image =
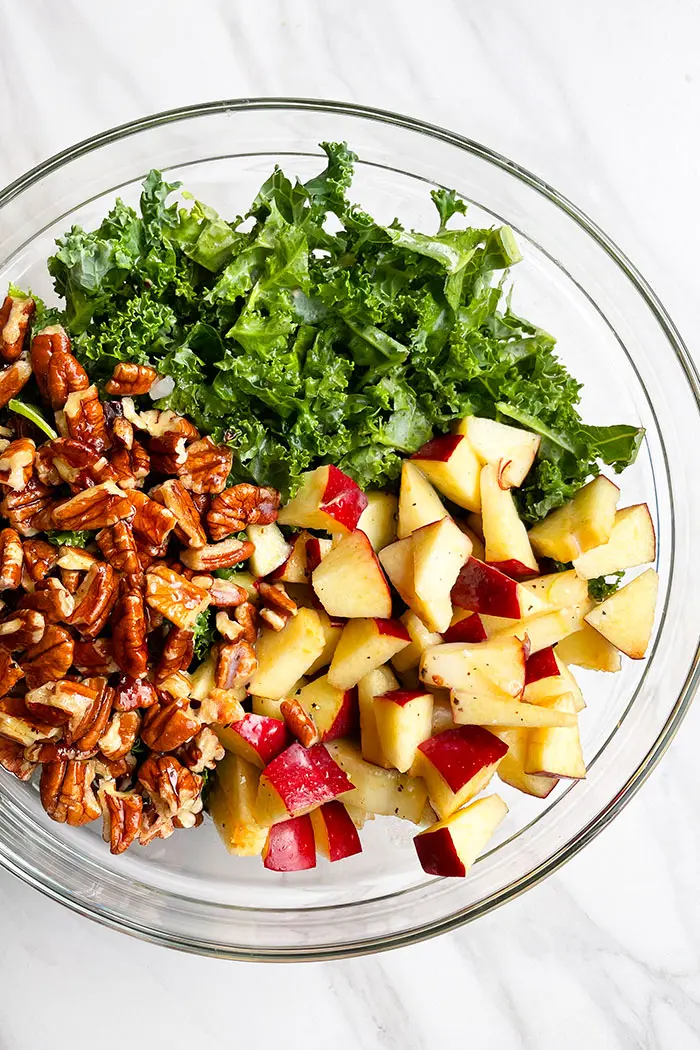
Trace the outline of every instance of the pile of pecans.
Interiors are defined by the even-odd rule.
[[[0,312],[0,407],[4,407],[34,377],[44,403],[54,412],[58,437],[40,443],[37,430],[15,415],[0,430],[0,510],[7,525],[0,533],[0,765],[23,781],[40,769],[40,801],[51,818],[77,827],[103,816],[104,837],[116,855],[137,841],[143,845],[201,823],[203,777],[225,754],[211,725],[240,719],[246,686],[256,668],[255,648],[259,617],[278,631],[297,610],[282,588],[261,583],[253,600],[246,589],[213,573],[242,563],[252,554],[252,545],[233,536],[250,524],[269,524],[277,518],[279,493],[244,483],[226,488],[233,451],[201,436],[191,422],[173,412],[138,408],[134,398],[147,394],[158,377],[151,367],[118,363],[102,398],[73,353],[68,335],[59,325],[32,334],[33,300],[7,296]],[[209,606],[216,610],[216,626],[221,639],[192,674],[195,621]],[[77,530],[95,533],[85,548],[47,542],[40,533]]]

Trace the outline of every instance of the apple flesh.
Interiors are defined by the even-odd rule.
[[[518,638],[498,638],[479,643],[445,643],[426,651],[421,661],[420,678],[428,686],[468,692],[475,696],[497,699],[519,698],[522,694],[525,682],[525,647]]]
[[[455,724],[452,713],[452,706],[449,690],[431,690],[433,695],[433,707],[431,733],[433,736],[449,728],[454,728]]]
[[[399,690],[389,691],[374,698],[375,717],[382,751],[392,766],[400,772],[407,772],[414,762],[418,745],[430,737],[432,733],[433,696],[425,690]]]
[[[310,817],[313,827],[317,852],[332,863],[363,852],[356,826],[344,805],[340,801],[334,800],[323,805],[311,813]]]
[[[326,612],[332,617],[370,617],[389,618],[392,611],[392,599],[388,583],[367,536],[358,530],[343,537],[340,541],[325,557],[312,574],[313,589]]]
[[[508,751],[499,764],[497,771],[497,775],[501,781],[524,793],[540,798],[544,798],[548,796],[557,784],[557,778],[533,775],[525,772],[524,768],[529,744],[529,730],[506,728],[499,729],[495,728],[493,732],[508,746]]]
[[[403,672],[417,667],[424,651],[433,646],[441,643],[443,639],[441,635],[428,629],[422,621],[412,610],[408,610],[399,618],[406,628],[411,640],[410,645],[403,649],[392,657],[392,664],[397,672]]]
[[[538,564],[532,549],[525,525],[520,517],[511,492],[499,484],[498,467],[492,464],[487,464],[482,468],[480,477],[482,526],[484,534],[486,561],[510,575],[520,577],[539,573]]]
[[[580,688],[568,666],[558,655],[558,651],[564,644],[568,644],[568,639],[566,639],[556,647],[555,658],[558,670],[558,674],[526,683],[523,698],[524,702],[537,704],[552,697],[568,693],[573,696],[577,712],[584,709],[586,705]],[[568,636],[573,639],[576,635]]]
[[[542,611],[545,607],[539,598],[513,579],[491,566],[471,556],[461,569],[451,592],[452,603],[456,606],[471,612],[514,620]]]
[[[530,731],[524,769],[525,773],[571,779],[583,779],[587,775],[582,753],[578,725],[568,727],[546,728],[534,729]],[[576,714],[574,698],[569,694],[564,694],[542,702],[549,709],[571,714]]]
[[[485,847],[508,812],[507,806],[497,794],[478,800],[419,833],[413,840],[422,869],[428,874],[446,877],[464,877]]]
[[[528,431],[478,416],[471,416],[460,421],[456,428],[456,432],[465,436],[482,464],[491,464],[498,469],[499,482],[503,488],[519,487],[527,475],[537,455],[542,440],[539,436]]]
[[[316,846],[313,826],[309,815],[303,815],[269,827],[263,853],[263,863],[265,868],[275,871],[287,872],[313,869],[316,865]]]
[[[610,642],[585,622],[582,628],[561,641],[557,646],[557,654],[565,665],[571,664],[592,670],[614,673],[621,669],[621,658],[620,651]]]
[[[481,617],[476,613],[471,613],[458,609],[453,615],[452,621],[449,627],[442,637],[443,642],[462,642],[477,643],[487,640],[487,634]]]
[[[397,537],[397,499],[393,494],[371,490],[367,495],[368,504],[358,520],[357,528],[364,532],[368,537],[375,552],[379,551],[393,542]]]
[[[308,579],[306,552],[307,533],[301,532],[293,538],[290,551],[285,561],[270,573],[270,579],[279,582],[294,584],[305,584]]]
[[[452,615],[451,592],[462,567],[470,556],[471,544],[468,538],[448,516],[438,521],[424,526],[412,534],[414,569],[413,587],[424,614],[422,618],[430,630],[440,632],[448,629]]]
[[[445,819],[469,801],[487,785],[501,760],[507,751],[507,745],[482,727],[462,725],[435,735],[418,746],[411,774],[424,778],[431,804],[440,818]]]
[[[319,617],[324,636],[324,647],[320,655],[308,669],[306,673],[311,676],[330,664],[345,624],[345,620],[337,619],[331,619],[323,609],[316,609]]]
[[[587,581],[583,579],[573,570],[569,570],[562,572],[548,574],[523,582],[522,587],[542,602],[542,611],[548,611],[586,604],[589,598]]]
[[[409,645],[411,640],[408,632],[401,620],[368,618],[350,620],[344,628],[336,649],[328,671],[328,682],[340,689],[349,689],[356,685],[365,675],[386,663],[395,654]]]
[[[456,724],[520,728],[532,728],[556,726],[575,726],[577,722],[576,715],[563,711],[554,710],[511,699],[505,700],[479,696],[454,690],[452,694],[453,717]]]
[[[253,695],[251,701],[252,712],[261,716],[273,718],[283,723],[284,719],[281,709],[281,705],[284,701],[285,697],[275,699]]]
[[[330,532],[351,532],[356,528],[360,517],[367,505],[367,497],[352,479],[333,465],[320,467],[304,475],[304,481],[296,496],[280,510],[278,521],[284,525],[323,530]]]
[[[255,818],[255,803],[260,772],[258,768],[234,753],[229,753],[216,765],[217,774],[209,795],[208,808],[220,836],[229,853],[241,856],[259,855],[262,851],[267,837],[267,829],[259,826]]]
[[[410,458],[442,494],[459,506],[471,511],[480,511],[480,492],[479,479],[481,464],[466,438],[461,435],[450,434],[433,438]]]
[[[332,740],[353,733],[357,723],[357,698],[355,689],[340,689],[332,685],[325,674],[307,684],[292,697],[301,707],[307,717],[315,727],[318,741]]]
[[[320,564],[324,557],[329,553],[333,546],[332,540],[309,535],[306,535],[305,544],[305,551],[307,570],[307,574],[311,575]]]
[[[402,465],[398,510],[398,527],[397,534],[399,539],[406,538],[419,528],[440,520],[447,515],[447,511],[434,488],[419,468],[409,460],[405,460]]]
[[[574,560],[574,568],[577,574],[585,580],[607,575],[654,561],[656,556],[656,537],[653,523],[647,504],[641,504],[624,508],[617,511],[611,533],[607,542],[586,552]]]
[[[481,561],[485,561],[485,547],[482,535],[478,534],[468,525],[463,522],[458,521],[457,524],[461,531],[465,534],[472,544],[472,556]]]
[[[358,682],[358,698],[362,757],[367,761],[390,769],[392,764],[382,749],[378,728],[374,701],[377,696],[398,689],[399,684],[389,665],[384,665],[368,673]]]
[[[571,500],[552,512],[529,531],[529,538],[534,551],[539,555],[563,562],[572,561],[587,551],[609,541],[614,524],[620,489],[602,474],[582,488]]]
[[[599,604],[585,618],[587,624],[592,627],[605,639],[632,659],[641,659],[645,656],[653,629],[659,581],[658,573],[653,569],[649,569]]]
[[[421,822],[428,796],[426,784],[422,779],[404,774],[392,769],[385,769],[365,761],[356,745],[346,740],[340,740],[324,745],[329,753],[351,780],[354,788],[339,799],[345,804],[356,807],[368,814],[395,816],[417,824]]]
[[[259,782],[255,808],[256,821],[263,827],[289,818],[302,815],[345,792],[352,790],[353,784],[321,743],[307,749],[295,742],[273,760],[262,773]]]
[[[535,653],[554,645],[582,628],[585,615],[593,604],[589,602],[585,605],[549,612],[523,619],[518,623],[497,627],[492,636],[496,638],[515,637],[524,641],[527,639],[529,653]]]
[[[257,669],[252,678],[249,687],[249,693],[280,700],[288,695],[297,681],[319,657],[325,647],[325,637],[318,613],[312,609],[301,608],[279,633],[264,627],[257,642]]]
[[[286,563],[290,556],[292,549],[285,539],[277,524],[273,523],[266,525],[249,525],[246,530],[248,540],[253,544],[254,550],[250,557],[248,564],[253,575],[257,578],[263,578],[268,576]]]
[[[216,733],[225,749],[238,755],[246,761],[262,769],[288,746],[290,741],[285,725],[277,719],[258,715],[254,713],[246,713],[242,719],[228,726],[216,726]]]

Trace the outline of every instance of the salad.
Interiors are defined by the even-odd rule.
[[[344,144],[324,144],[327,167],[304,185],[275,169],[245,215],[229,221],[152,170],[144,182],[138,211],[119,201],[95,231],[72,227],[47,263],[61,306],[51,307],[27,290],[11,287],[0,311],[0,513],[0,766],[23,781],[37,777],[42,805],[52,819],[77,827],[100,818],[112,854],[200,825],[208,811],[232,855],[261,855],[266,868],[283,872],[315,867],[318,853],[333,862],[361,852],[360,829],[377,815],[414,822],[417,859],[429,875],[464,876],[508,812],[499,794],[481,795],[495,776],[515,789],[543,798],[563,779],[586,776],[577,722],[585,704],[571,666],[617,672],[622,657],[643,658],[652,634],[658,578],[652,567],[622,584],[624,571],[655,561],[655,530],[646,504],[619,508],[619,489],[610,476],[634,462],[644,432],[632,426],[584,424],[577,409],[580,388],[556,356],[553,337],[511,311],[509,272],[521,257],[511,229],[467,226],[465,202],[453,191],[435,190],[436,232],[424,233],[377,223],[348,197],[355,157]]]

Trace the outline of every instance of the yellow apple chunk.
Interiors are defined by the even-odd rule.
[[[530,571],[536,573],[540,570],[532,549],[526,528],[518,513],[512,494],[508,488],[502,488],[499,483],[498,468],[492,464],[487,464],[482,468],[480,481],[482,525],[485,543],[486,561],[490,563],[514,563],[523,569],[517,568],[518,573]]]
[[[618,649],[633,659],[642,659],[646,653],[653,627],[659,579],[655,569],[649,569],[595,607],[586,617],[586,622]]]
[[[398,538],[402,539],[411,535],[415,530],[439,520],[446,516],[447,512],[435,489],[417,466],[409,460],[404,460],[402,467],[398,509]]]
[[[413,588],[425,614],[426,625],[431,631],[442,632],[449,627],[452,615],[451,592],[461,568],[470,556],[472,543],[448,516],[439,521],[424,526],[412,534],[414,570]]]
[[[241,856],[261,855],[267,836],[267,828],[260,827],[256,822],[254,813],[260,770],[237,755],[229,753],[216,766],[217,773],[209,798],[209,812],[229,853]]]
[[[459,506],[471,511],[480,511],[480,500],[479,479],[481,464],[467,439],[460,435],[447,434],[432,439],[411,457],[413,461],[442,494]]]
[[[342,537],[339,543],[325,556],[312,575],[312,582],[315,593],[326,611],[332,617],[370,617],[389,618],[392,611],[392,600],[389,586],[368,538],[363,532],[358,530]]]
[[[529,531],[529,538],[535,553],[563,562],[572,561],[587,551],[608,542],[614,525],[619,492],[619,488],[601,474],[581,489],[571,500],[552,512]]]
[[[264,578],[283,565],[290,556],[292,549],[285,539],[276,523],[261,526],[249,525],[246,530],[248,540],[254,545],[254,550],[250,557],[248,564],[253,575],[257,578]]]
[[[439,633],[430,631],[419,617],[411,610],[407,610],[400,618],[407,630],[411,640],[410,644],[392,658],[392,664],[397,672],[403,672],[418,666],[422,654],[429,648],[442,643],[442,637]]]
[[[393,767],[400,772],[407,772],[413,763],[418,745],[432,735],[433,695],[426,691],[400,690],[390,691],[375,698],[374,702],[376,723],[382,750]]]
[[[375,697],[399,688],[398,680],[389,666],[384,665],[368,673],[358,682],[358,694],[361,746],[362,757],[367,761],[386,768],[391,768],[391,763],[382,748],[378,730],[374,702]]]
[[[568,636],[581,629],[584,624],[584,617],[593,604],[589,601],[586,605],[558,610],[526,618],[515,623],[504,626],[498,626],[494,632],[486,617],[482,617],[489,637],[494,639],[512,636],[523,640],[528,639],[530,653],[535,653],[556,644]]]
[[[498,468],[499,482],[503,488],[518,487],[527,475],[535,459],[542,439],[534,433],[489,419],[475,416],[471,416],[460,421],[456,428],[457,433],[465,435],[480,461],[484,464],[492,464]]]
[[[335,741],[324,745],[331,756],[353,783],[354,789],[341,795],[340,801],[349,806],[354,806],[370,814],[396,816],[418,824],[422,819],[427,799],[427,788],[423,780],[400,773],[395,770],[383,769],[364,760],[356,745],[347,741]]]
[[[543,700],[566,693],[572,693],[577,711],[582,710],[586,705],[580,688],[567,664],[555,652],[555,658],[559,671],[558,675],[545,678],[526,684],[523,696],[523,700],[528,703],[538,704]],[[557,651],[561,648],[564,642],[557,645]],[[576,634],[568,636],[571,639],[575,638]]]
[[[613,673],[621,670],[621,658],[620,651],[610,642],[585,622],[582,628],[561,641],[557,646],[557,652],[560,658],[566,665],[571,664],[588,669]]]
[[[581,779],[586,777],[586,768],[582,753],[578,725],[570,727],[545,728],[530,730],[527,754],[524,767],[525,773],[574,779]],[[573,697],[569,694],[549,699],[545,705],[550,709],[575,714],[575,705]]]
[[[557,779],[553,777],[538,776],[524,772],[524,764],[526,760],[529,743],[529,730],[507,728],[492,730],[500,739],[508,745],[509,751],[500,762],[496,772],[500,780],[524,793],[543,799],[549,795],[557,783]]]
[[[257,647],[258,666],[249,686],[249,692],[254,695],[266,696],[276,700],[287,696],[297,681],[321,654],[325,644],[325,638],[318,613],[312,609],[301,608],[279,633],[264,627],[259,637]]]
[[[426,873],[438,876],[464,877],[485,848],[509,810],[499,795],[493,795],[479,800],[419,833],[413,840],[421,865]]]
[[[531,728],[565,726],[574,726],[578,723],[576,715],[515,700],[505,700],[481,697],[465,692],[453,690],[452,695],[453,716],[455,723],[473,725],[521,728]]]
[[[525,674],[525,651],[522,641],[516,638],[499,638],[478,643],[446,643],[427,650],[422,657],[420,668],[420,678],[426,685],[455,690],[468,690],[472,695],[504,699],[521,696],[524,688]]]
[[[580,555],[574,562],[574,569],[579,576],[586,580],[608,575],[654,561],[656,554],[656,540],[653,522],[647,504],[641,504],[624,508],[617,511],[611,535],[607,542]]]
[[[328,682],[339,689],[348,689],[355,685],[367,674],[389,661],[393,655],[410,644],[410,638],[406,629],[399,620],[367,618],[350,620],[345,626],[331,662],[328,673]]]
[[[543,603],[541,611],[548,611],[586,604],[588,600],[588,582],[582,578],[573,570],[543,575],[533,579],[522,582],[521,587],[540,599]]]
[[[376,552],[394,542],[397,537],[397,499],[393,494],[379,491],[371,491],[366,494],[368,502],[358,521],[357,528],[367,535],[373,548]]]

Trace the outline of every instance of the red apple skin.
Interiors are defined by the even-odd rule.
[[[442,462],[448,462],[455,450],[465,437],[461,435],[448,434],[436,437],[430,440],[409,458],[413,460],[430,460]]]
[[[360,517],[368,504],[367,496],[351,478],[333,465],[329,465],[325,489],[319,509],[337,521],[350,531],[355,530]]]
[[[232,724],[229,728],[240,736],[243,741],[256,751],[265,766],[285,750],[289,743],[290,737],[285,724],[276,719],[251,713],[247,713],[242,720]]]
[[[306,540],[305,546],[307,563],[307,568],[309,575],[318,567],[322,559],[320,545],[319,541],[317,537],[311,537]]]
[[[323,746],[318,744],[307,749],[296,741],[273,760],[264,770],[262,776],[266,778],[280,797],[290,814],[322,804],[353,788],[352,783]]]
[[[418,748],[435,767],[453,792],[457,792],[485,766],[498,762],[508,752],[508,745],[482,727],[466,725],[447,729],[420,744]]]
[[[530,655],[526,661],[525,676],[525,685],[546,678],[560,675],[560,671],[556,661],[554,647],[551,646]]]
[[[316,864],[315,840],[311,820],[309,814],[271,825],[263,852],[263,863],[265,868],[275,871],[284,872],[304,870],[315,868]]]
[[[452,589],[451,595],[453,604],[469,611],[514,619],[521,619],[521,611],[516,582],[486,563],[470,557],[462,569]]]
[[[320,807],[325,825],[328,841],[330,862],[335,862],[362,852],[362,846],[357,829],[345,807],[340,801],[334,800]]]
[[[533,578],[539,574],[536,571],[516,559],[510,559],[505,561],[495,562],[488,562],[489,565],[505,575],[517,581]]]
[[[410,635],[404,624],[399,619],[385,619],[375,618],[374,622],[377,630],[378,634],[383,635],[396,637],[408,642],[410,642]]]
[[[427,832],[413,838],[414,843],[419,860],[424,871],[428,874],[449,877],[464,877],[466,873],[466,868],[456,852],[452,838],[448,828],[444,828],[431,832]]]
[[[443,634],[443,640],[447,643],[457,642],[476,643],[487,640],[487,634],[480,617],[476,612],[470,616],[465,618],[450,626],[447,631]]]
[[[357,730],[359,723],[359,714],[357,686],[345,691],[342,704],[330,728],[322,737],[322,741],[332,741],[352,734]]]
[[[376,697],[375,700],[384,700],[392,702],[401,707],[415,699],[426,695],[426,690],[402,690],[400,689],[387,692]]]

